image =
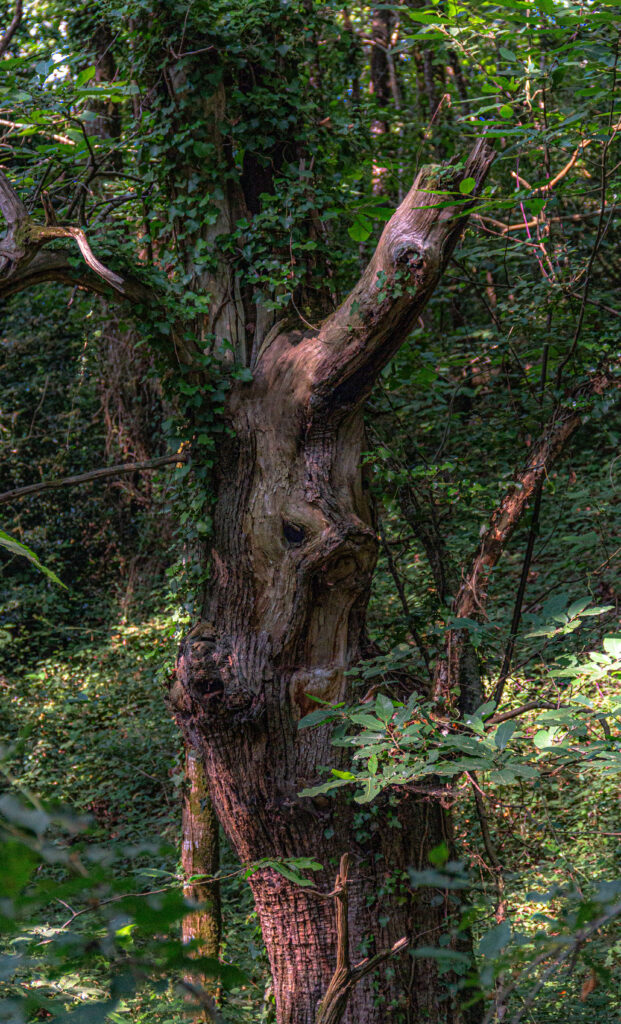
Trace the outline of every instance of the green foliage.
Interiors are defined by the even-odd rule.
[[[86,842],[85,821],[33,798],[20,799],[7,793],[0,801],[0,848],[2,852],[3,898],[0,923],[9,951],[0,960],[0,973],[11,985],[9,997],[0,1004],[4,1019],[17,1023],[42,1013],[60,1020],[103,1021],[129,1001],[144,984],[165,993],[170,983],[191,973],[216,978],[225,989],[237,987],[247,980],[240,970],[214,959],[194,955],[196,950],[180,942],[178,927],[188,908],[178,880],[153,886],[153,870],[143,868],[146,855],[166,858],[167,851],[155,843],[117,844],[112,849]],[[84,914],[86,923],[75,922]]]
[[[347,783],[356,785],[356,802],[367,803],[387,787],[419,785],[424,789],[426,779],[443,783],[469,774],[482,775],[486,783],[505,785],[525,780],[538,785],[543,776],[557,774],[561,768],[579,762],[581,773],[588,769],[608,775],[621,772],[621,697],[613,691],[606,699],[593,700],[569,690],[560,706],[542,712],[526,707],[524,714],[531,713],[524,723],[522,716],[496,724],[493,701],[461,719],[439,717],[435,703],[413,693],[405,704],[380,693],[372,704],[352,708],[327,706],[309,714],[300,723],[301,728],[327,723],[338,723],[332,738],[336,745],[354,748],[351,771],[332,770],[333,780],[304,791],[302,795],[315,796]],[[612,654],[592,652],[590,664],[563,669],[563,678],[576,684],[592,682],[593,655],[601,678],[605,676],[610,684],[621,678],[621,660]],[[617,650],[614,638],[606,638],[604,645]]]
[[[36,568],[48,578],[60,586],[64,586],[54,572],[42,564],[36,554],[26,545],[17,541],[4,531],[0,530],[0,546],[13,555],[24,557]]]
[[[179,942],[179,923],[190,907],[183,896],[178,857],[180,789],[183,781],[181,739],[163,704],[164,683],[178,641],[179,625],[168,618],[120,628],[108,638],[75,644],[65,657],[58,651],[26,673],[14,672],[0,684],[0,743],[7,786],[0,800],[0,858],[3,894],[12,899],[2,903],[4,1009],[16,1023],[39,1013],[82,1015],[100,1020],[113,1013],[116,1024],[141,1021],[146,1015],[162,1022],[183,1011],[183,978],[219,977],[226,992],[228,1018],[246,1024],[257,1019],[257,1002],[264,988],[265,960],[241,869],[227,852],[222,864],[224,911],[228,925],[221,963],[208,962]],[[312,864],[292,864],[296,876]]]
[[[227,436],[222,416],[232,384],[251,380],[251,344],[256,308],[312,325],[344,298],[419,166],[448,159],[458,167],[483,129],[498,149],[492,174],[443,283],[382,378],[369,404],[367,465],[385,536],[369,622],[372,639],[391,652],[359,670],[356,706],[318,706],[304,725],[332,724],[353,761],[311,792],[348,787],[370,817],[395,786],[440,792],[454,803],[459,861],[448,848],[409,881],[438,890],[469,890],[480,978],[499,1014],[505,994],[515,1015],[538,985],[536,1020],[616,1020],[619,1002],[610,971],[619,948],[609,934],[618,900],[614,793],[618,770],[619,580],[615,559],[619,532],[617,387],[589,399],[582,388],[598,368],[614,374],[619,344],[616,199],[620,185],[612,145],[619,131],[617,4],[563,0],[363,5],[272,0],[102,3],[74,9],[48,0],[31,6],[2,65],[3,164],[39,221],[43,189],[61,222],[83,224],[99,259],[153,288],[160,301],[113,313],[79,291],[66,309],[57,288],[41,287],[32,299],[12,298],[3,312],[0,376],[1,489],[86,470],[103,462],[184,449],[186,464],[155,479],[49,496],[12,508],[5,528],[70,587],[49,587],[23,558],[2,551],[0,637],[2,704],[12,777],[44,796],[39,814],[8,805],[7,883],[15,892],[25,1014],[39,1016],[76,1003],[83,1014],[115,1020],[171,1019],[163,993],[128,998],[137,968],[154,979],[184,972],[172,932],[159,940],[143,882],[163,871],[162,926],[173,930],[183,908],[171,850],[139,847],[145,819],[158,836],[175,837],[178,746],[161,705],[160,676],[180,616],[162,632],[148,624],[152,608],[181,603],[194,618],[202,604],[214,493],[213,466]],[[568,462],[547,473],[526,592],[501,707],[489,701],[464,720],[426,696],[452,630],[467,635],[491,694],[506,655],[529,524],[522,519],[501,562],[485,577],[480,609],[457,620],[450,605],[483,529],[563,402],[584,413]],[[265,958],[246,894],[231,885],[226,953],[264,991]],[[226,274],[250,311],[246,350],[209,320]],[[385,105],[372,79],[372,12],[390,16],[390,68],[398,87]],[[502,853],[510,920],[498,920],[498,895],[472,792],[476,784],[490,809],[490,839]],[[449,934],[414,955],[437,955],[469,985],[469,960]],[[270,1019],[269,1005],[239,990],[228,994],[230,1019]],[[49,910],[50,879],[81,914],[65,946],[64,909]],[[295,884],[310,885],[314,861],[270,864]],[[228,217],[228,194],[245,182],[253,207]],[[119,348],[103,359],[110,334],[127,340],[132,361],[118,366]],[[438,584],[430,536],[448,566],[443,587]],[[120,901],[84,914],[91,892]],[[128,379],[136,386],[113,408],[109,393]],[[451,201],[469,202],[474,182],[465,176]],[[493,719],[536,701],[546,705],[502,721]],[[55,796],[74,808],[63,816],[46,806]],[[33,983],[40,957],[47,958],[45,986]],[[83,833],[76,813],[95,816],[93,832]],[[582,1002],[578,990],[590,971],[597,980]],[[403,693],[405,675],[416,680],[418,696]],[[89,877],[74,872],[73,851]],[[224,89],[225,117],[215,116]],[[379,279],[377,302],[389,299]]]

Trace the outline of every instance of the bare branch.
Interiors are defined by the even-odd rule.
[[[54,225],[40,227],[31,225],[29,233],[30,238],[43,244],[47,241],[63,238],[70,238],[76,241],[85,262],[92,271],[123,297],[127,297],[124,278],[112,271],[97,259],[94,254],[83,230],[76,227],[65,227]]]
[[[23,4],[22,0],[17,0],[14,15],[7,29],[4,34],[0,39],[0,57],[2,57],[8,49],[14,35],[22,21],[23,9]]]
[[[535,709],[557,709],[558,705],[549,701],[534,700],[526,703],[519,707],[500,714],[495,715],[487,720],[487,724],[495,724],[513,719]]]
[[[408,945],[408,939],[404,937],[397,941],[391,948],[381,951],[372,957],[366,958],[352,968],[350,964],[348,918],[348,896],[347,892],[348,880],[349,854],[344,854],[341,858],[339,872],[332,895],[336,902],[337,946],[337,962],[335,971],[318,1011],[316,1024],[339,1024],[345,1012],[352,989],[364,977],[382,963],[406,949]]]
[[[470,618],[479,620],[484,616],[487,599],[486,580],[490,571],[498,562],[533,497],[538,493],[553,463],[561,454],[570,438],[582,423],[585,410],[584,400],[602,393],[613,384],[613,378],[601,371],[566,397],[564,405],[558,407],[539,440],[535,443],[525,466],[516,476],[513,484],[494,512],[471,561],[469,569],[464,573],[453,603],[453,614],[458,619]],[[450,628],[445,637],[445,653],[436,662],[434,693],[450,702],[452,686],[460,687],[459,705],[462,712],[471,712],[481,703],[482,695],[479,660],[466,628]],[[521,592],[515,606],[521,608],[523,596]],[[502,694],[500,687],[496,694],[497,702]],[[516,630],[516,614],[511,629]],[[529,562],[532,551],[526,556]]]
[[[153,302],[156,297],[152,290],[134,279],[121,276],[104,265],[94,254],[83,230],[76,227],[68,227],[52,224],[41,226],[34,223],[21,200],[10,184],[5,174],[0,169],[0,210],[7,224],[7,230],[0,242],[0,295],[5,297],[41,281],[52,280],[81,285],[107,295],[110,289],[125,299],[145,303]],[[91,274],[81,275],[73,270],[66,255],[62,253],[41,254],[41,249],[48,243],[60,239],[70,239],[75,241]]]
[[[560,455],[569,439],[582,423],[585,408],[576,408],[577,400],[601,395],[614,381],[604,372],[597,374],[569,396],[564,407],[557,409],[552,421],[535,445],[523,469],[515,478],[515,482],[493,514],[489,526],[482,537],[469,569],[462,582],[454,603],[454,613],[458,618],[475,617],[486,597],[482,587],[488,573],[496,564],[519,522],[540,481],[545,477],[555,459]]]
[[[65,145],[75,146],[76,142],[67,136],[49,132],[47,130],[44,126],[38,126],[38,130],[43,133],[48,134],[50,138]],[[20,129],[30,128],[32,126],[32,122],[18,122],[11,120],[0,118],[0,124],[11,128]]]
[[[15,501],[49,490],[78,485],[128,473],[156,469],[169,464],[187,462],[187,455],[183,451],[178,453],[146,461],[134,463],[125,463],[101,468],[72,476],[45,481],[0,493],[0,504]]]

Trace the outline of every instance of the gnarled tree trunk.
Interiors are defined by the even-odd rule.
[[[345,303],[317,331],[278,323],[267,336],[254,362],[252,383],[235,386],[226,410],[232,434],[221,453],[208,612],[181,644],[171,703],[189,741],[202,755],[216,812],[242,862],[312,856],[325,866],[318,886],[328,893],[341,854],[350,851],[349,926],[353,962],[407,935],[411,945],[431,945],[446,928],[447,907],[408,890],[406,868],[425,864],[428,849],[451,836],[442,806],[407,795],[380,803],[364,820],[346,795],[327,802],[298,797],[301,790],[318,780],[320,766],[342,766],[343,752],[331,745],[328,728],[298,731],[298,720],[315,706],[312,696],[332,703],[350,698],[348,672],[368,651],[364,620],[377,551],[373,510],[360,462],[364,443],[363,404],[379,372],[406,337],[441,275],[463,225],[465,205],[445,206],[442,201],[463,177],[474,177],[479,187],[491,161],[490,150],[480,143],[463,171],[425,169],[385,230],[372,261]],[[313,1024],[336,965],[336,921],[333,903],[292,884],[268,867],[253,874],[251,883],[273,972],[279,1024]],[[404,954],[379,979],[368,974],[353,990],[341,1018],[351,1024],[377,1024],[381,1021],[456,1021],[458,1017],[429,963]]]

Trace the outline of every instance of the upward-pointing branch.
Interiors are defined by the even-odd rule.
[[[474,201],[483,184],[494,156],[492,148],[484,139],[475,146],[463,168],[428,166],[421,169],[410,191],[385,227],[374,254],[360,280],[341,307],[322,325],[318,340],[322,353],[316,372],[316,398],[329,393],[346,403],[354,393],[358,399],[366,397],[379,372],[401,345],[416,322],[439,281],[454,248],[463,230]],[[459,184],[466,179],[471,179],[472,190],[467,194],[460,193]]]
[[[316,329],[304,332],[283,330],[279,324],[266,339],[258,357],[256,371],[263,387],[279,390],[298,409],[310,405],[311,417],[318,422],[362,403],[368,395],[380,371],[403,343],[440,280],[493,160],[493,151],[484,139],[474,147],[463,168],[428,166],[421,169],[410,191],[385,227],[370,263],[343,304]],[[470,188],[461,194],[459,186],[467,178]]]
[[[601,370],[570,394],[563,405],[558,407],[553,418],[542,435],[534,445],[523,469],[517,474],[514,482],[492,515],[489,525],[483,534],[468,570],[464,575],[454,602],[454,615],[459,618],[476,618],[480,608],[485,603],[487,579],[490,571],[494,568],[519,523],[526,508],[555,461],[563,451],[568,441],[582,423],[585,413],[596,396],[600,395],[615,383],[614,376]]]
[[[261,391],[281,392],[285,416],[305,410],[306,419],[322,424],[363,403],[384,365],[406,340],[443,273],[494,158],[491,146],[483,138],[473,149],[463,168],[430,166],[421,168],[406,198],[384,228],[373,257],[353,291],[317,330],[288,330],[280,323],[265,339],[256,359],[255,377]],[[469,186],[462,195],[458,185],[467,178]]]

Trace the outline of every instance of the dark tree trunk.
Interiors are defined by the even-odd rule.
[[[380,370],[401,344],[440,277],[462,227],[462,212],[430,205],[429,189],[437,184],[438,171],[426,169],[386,228],[369,267],[345,303],[315,331],[278,324],[265,339],[253,366],[253,382],[234,388],[227,409],[231,436],[221,453],[208,611],[181,645],[171,702],[187,739],[202,754],[214,807],[241,862],[313,856],[325,867],[316,887],[329,893],[341,854],[350,852],[349,919],[353,963],[406,936],[412,946],[433,944],[448,927],[448,905],[409,891],[406,868],[426,865],[429,848],[449,839],[450,824],[440,804],[409,795],[382,800],[364,816],[342,790],[334,800],[301,798],[300,791],[318,781],[320,766],[342,767],[344,752],[332,745],[327,727],[298,731],[299,720],[314,707],[313,697],[330,702],[352,699],[348,672],[368,651],[365,616],[378,545],[371,502],[361,466],[364,437],[362,406]],[[313,1024],[337,963],[336,920],[333,903],[295,885],[268,867],[254,873],[251,883],[273,972],[279,1024]],[[405,953],[378,976],[367,975],[352,991],[342,1019],[350,1024],[377,1024],[381,1021],[456,1021],[460,1018],[432,964]],[[462,175],[482,180],[491,160],[487,148],[479,146]],[[455,171],[443,172],[442,189],[456,187]]]

